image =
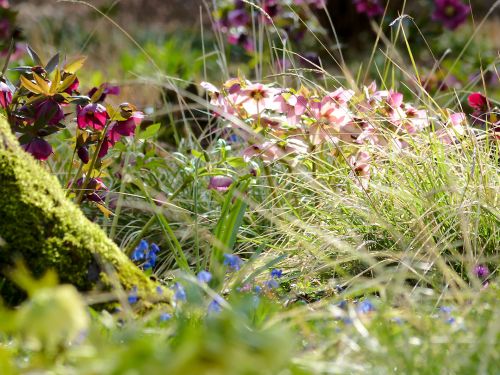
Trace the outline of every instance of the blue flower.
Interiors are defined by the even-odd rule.
[[[281,278],[282,276],[283,271],[280,269],[273,269],[271,272],[271,277],[274,278]]]
[[[265,287],[269,289],[274,289],[279,287],[279,283],[273,278],[268,280],[264,283]]]
[[[357,309],[358,313],[364,314],[368,313],[372,311],[375,311],[375,307],[374,306],[370,300],[362,300],[358,305]]]
[[[128,296],[128,300],[129,304],[133,304],[137,303],[138,299],[137,288],[135,285],[132,289],[131,293]]]
[[[262,290],[262,289],[261,287],[257,285],[257,286],[254,287],[254,289],[255,293],[260,294]]]
[[[156,264],[156,262],[157,258],[156,253],[150,251],[147,255],[146,261],[143,265],[144,270],[145,269],[148,269],[153,268]]]
[[[239,256],[231,254],[224,254],[224,260],[223,265],[228,266],[228,268],[232,271],[238,271],[241,267],[243,263],[243,262]]]
[[[148,243],[144,240],[141,240],[139,244],[134,250],[131,255],[131,259],[134,261],[139,261],[144,260],[146,256],[146,252],[147,252],[149,247]]]
[[[163,288],[161,286],[157,286],[156,289],[157,294],[159,295],[163,295]]]
[[[174,299],[177,301],[185,301],[186,299],[186,295],[185,291],[183,287],[180,283],[175,283],[173,288],[174,292]]]
[[[157,254],[160,250],[159,246],[155,243],[152,243],[151,246],[149,253],[152,254]]]
[[[159,316],[159,320],[162,322],[170,320],[172,317],[172,315],[168,313],[163,313]]]
[[[442,306],[441,308],[440,306],[440,311],[445,314],[450,314],[452,311],[452,307],[448,306]]]
[[[223,298],[217,295],[210,303],[208,306],[208,313],[220,313],[222,310],[222,304]]]
[[[201,283],[209,283],[212,278],[212,274],[210,272],[203,270],[199,272],[197,276],[197,280]]]

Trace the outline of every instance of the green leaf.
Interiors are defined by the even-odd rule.
[[[138,136],[139,139],[143,140],[151,138],[157,134],[161,127],[161,125],[160,123],[156,123],[149,126],[144,130],[139,133]]]
[[[44,65],[42,61],[36,52],[28,45],[27,47],[27,51],[32,60],[37,64],[37,65],[42,66]]]

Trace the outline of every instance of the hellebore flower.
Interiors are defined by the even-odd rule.
[[[79,86],[79,82],[78,78],[75,77],[74,81],[68,87],[64,92],[65,92],[70,95],[71,95],[78,90]]]
[[[468,102],[469,106],[475,110],[480,111],[487,111],[488,109],[488,101],[486,97],[482,94],[478,92],[474,92],[468,96]]]
[[[212,275],[210,272],[203,270],[199,272],[197,276],[197,280],[201,283],[208,283],[212,279]]]
[[[44,100],[39,103],[34,107],[35,113],[35,119],[44,121],[47,125],[56,125],[62,121],[65,117],[61,105],[54,100],[50,98],[45,100]]]
[[[101,104],[91,103],[78,110],[77,117],[77,123],[79,128],[82,129],[89,127],[95,130],[103,130],[109,117],[105,107]]]
[[[4,82],[0,82],[0,105],[2,108],[6,108],[11,104],[13,95],[11,90],[9,86],[5,83]]]
[[[442,22],[445,27],[451,30],[455,29],[465,22],[467,17],[470,12],[470,7],[459,0],[435,0],[435,9],[432,15],[432,20]]]
[[[22,145],[23,149],[37,159],[42,161],[47,160],[50,155],[51,155],[53,151],[51,146],[48,142],[41,138],[32,138],[32,140],[26,144]]]
[[[89,162],[89,152],[87,147],[85,146],[81,146],[83,147],[78,148],[77,153],[78,156],[83,163],[86,164]]]
[[[114,140],[112,141],[117,141],[119,138],[119,136],[130,136],[134,134],[136,128],[141,122],[144,116],[141,112],[135,111],[128,119],[120,121],[116,121],[113,125],[110,130],[111,135],[109,136]]]
[[[224,258],[223,265],[228,266],[229,270],[232,271],[238,271],[241,267],[243,263],[243,262],[239,256],[232,254],[224,254]]]
[[[141,240],[139,244],[134,250],[131,255],[131,260],[136,261],[140,261],[145,259],[149,246],[146,240]]]
[[[273,96],[277,93],[276,89],[269,87],[260,83],[254,83],[256,84],[251,84],[244,88],[240,92],[240,103],[250,117],[251,116],[258,115],[268,108],[267,108],[271,101]]]
[[[215,176],[211,177],[209,182],[208,189],[212,189],[220,192],[224,192],[228,190],[230,186],[233,182],[233,179],[227,176]]]
[[[113,86],[107,83],[105,83],[101,86],[104,87],[103,91],[101,95],[97,100],[97,102],[102,102],[106,99],[107,95],[119,95],[120,93],[120,87],[118,86]],[[96,93],[99,88],[95,87],[89,91],[88,96],[91,97]]]
[[[249,15],[246,9],[236,9],[231,11],[230,11],[227,16],[228,26],[230,27],[234,27],[245,26],[250,23],[251,20]]]
[[[384,8],[381,4],[379,0],[354,0],[354,3],[356,7],[356,11],[359,13],[365,13],[368,17],[372,18],[383,14],[384,12]]]

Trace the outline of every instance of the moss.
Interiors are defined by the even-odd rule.
[[[57,179],[43,168],[38,162],[22,150],[10,130],[10,126],[4,118],[0,119],[0,236],[5,242],[0,248],[0,293],[5,301],[10,304],[18,304],[23,298],[22,293],[4,276],[6,271],[12,268],[16,258],[21,258],[35,276],[40,276],[49,269],[56,270],[61,282],[74,284],[80,291],[88,291],[92,289],[109,289],[112,278],[107,275],[111,272],[127,291],[136,285],[141,293],[153,292],[158,286],[146,276],[127,257],[104,233],[97,225],[87,220],[79,208],[67,199]]]

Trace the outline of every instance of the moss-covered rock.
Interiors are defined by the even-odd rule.
[[[87,220],[79,208],[65,197],[64,192],[56,178],[45,170],[35,159],[21,149],[6,120],[0,116],[0,237],[3,241],[0,245],[0,294],[8,304],[17,304],[23,299],[23,295],[5,275],[6,271],[12,268],[17,258],[21,258],[35,276],[40,276],[49,269],[55,269],[62,283],[71,283],[83,292],[93,289],[110,289],[113,279],[120,283],[126,291],[136,286],[140,294],[154,291],[157,285],[132,263],[122,251],[111,241],[97,225]]]

